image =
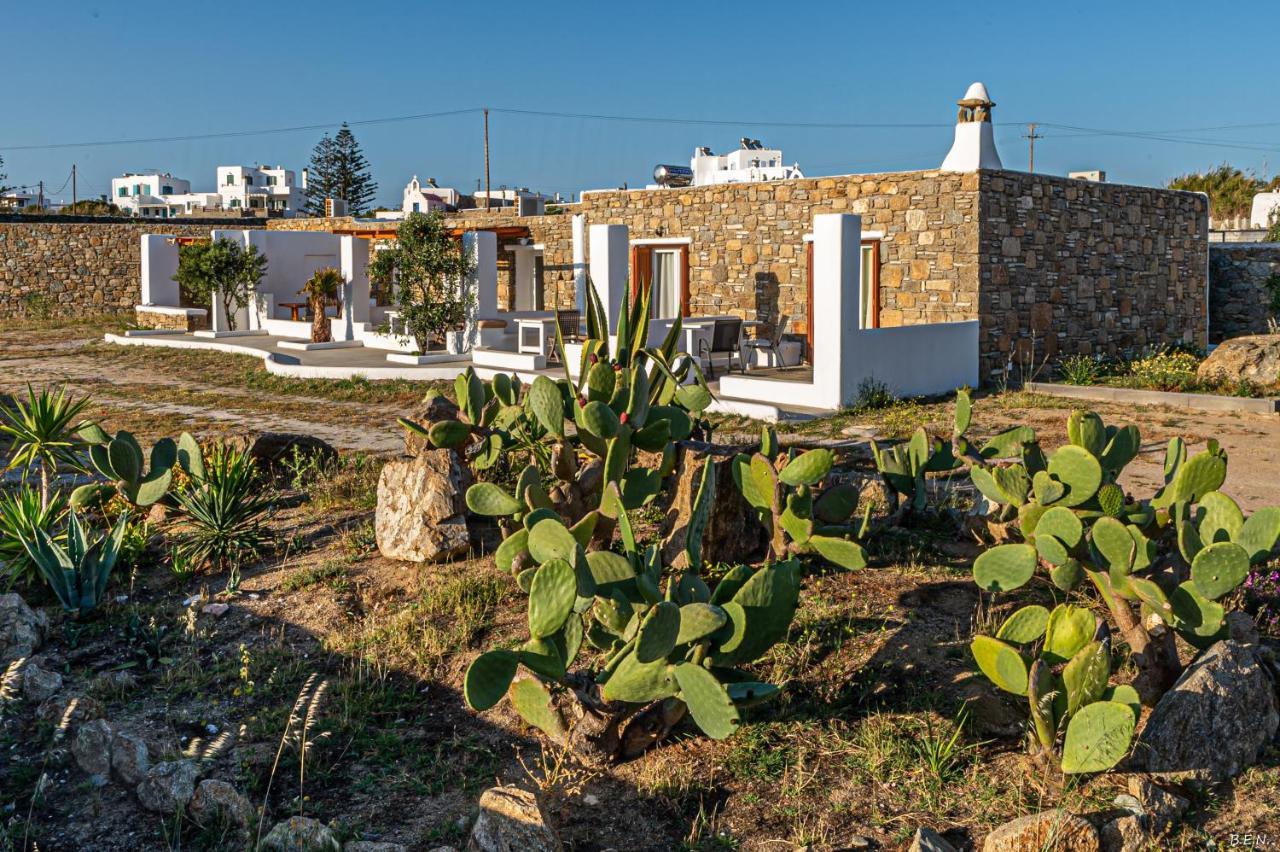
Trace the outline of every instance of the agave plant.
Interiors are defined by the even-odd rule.
[[[33,528],[29,537],[24,535],[21,540],[30,558],[37,566],[66,612],[76,617],[84,616],[96,608],[102,599],[109,577],[118,557],[129,519],[127,513],[122,513],[111,530],[91,541],[78,513],[71,511],[65,548],[42,527]]]
[[[220,570],[232,567],[238,560],[256,557],[268,541],[268,532],[263,522],[274,504],[271,495],[265,492],[254,461],[248,454],[223,445],[217,445],[206,455],[190,435],[184,433],[178,445],[178,462],[191,481],[176,492],[175,499],[183,520],[177,547],[183,558]]]
[[[23,540],[33,540],[37,529],[46,530],[55,542],[65,541],[64,518],[68,508],[65,495],[60,491],[53,491],[47,503],[43,502],[40,493],[29,485],[24,484],[16,490],[0,492],[0,565],[3,571],[5,588],[10,589],[17,585],[34,585],[41,577],[39,566],[30,558]]]
[[[11,442],[9,469],[22,469],[26,474],[33,468],[39,468],[41,503],[47,507],[51,498],[51,483],[60,466],[81,470],[82,464],[78,451],[83,442],[78,433],[87,425],[82,415],[90,400],[86,398],[72,399],[64,386],[55,390],[45,387],[37,391],[28,383],[26,400],[15,400],[12,410],[0,405],[0,433],[8,436]]]

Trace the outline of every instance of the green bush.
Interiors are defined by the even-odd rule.
[[[1103,365],[1099,359],[1086,355],[1071,355],[1061,359],[1058,366],[1058,372],[1063,382],[1070,385],[1087,386],[1096,384],[1103,373]]]
[[[67,500],[63,492],[53,492],[47,504],[42,503],[40,492],[28,485],[24,485],[16,490],[0,493],[0,563],[3,567],[3,587],[10,590],[16,586],[33,586],[41,579],[40,569],[27,553],[23,540],[33,540],[36,528],[50,531],[60,529],[67,509]],[[54,541],[64,539],[65,535],[57,534]]]
[[[182,516],[182,524],[178,539],[178,550],[183,558],[220,570],[232,567],[240,560],[255,558],[261,553],[270,536],[264,522],[274,503],[270,493],[265,493],[255,462],[248,454],[222,445],[215,445],[207,455],[185,433],[179,447],[179,462],[191,481],[176,492],[176,501]]]
[[[1194,389],[1197,385],[1197,374],[1200,358],[1190,352],[1173,350],[1166,350],[1130,362],[1128,372],[1140,387],[1161,391],[1184,392]]]

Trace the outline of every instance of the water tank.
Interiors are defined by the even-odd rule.
[[[664,187],[682,187],[691,185],[693,180],[693,173],[691,168],[679,165],[660,164],[655,167],[653,174],[655,183]]]

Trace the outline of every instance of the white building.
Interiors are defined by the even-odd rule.
[[[34,193],[17,190],[11,190],[0,193],[0,211],[13,211],[38,206],[40,202],[38,193]],[[49,200],[45,198],[45,204],[49,205]]]
[[[1255,229],[1268,229],[1274,221],[1280,220],[1280,192],[1274,191],[1256,193],[1253,199],[1250,218],[1250,226]]]
[[[797,164],[787,165],[783,161],[781,149],[764,148],[760,141],[742,137],[739,148],[726,154],[716,155],[707,146],[696,149],[691,160],[692,182],[694,186],[801,178],[805,177]]]
[[[520,215],[544,215],[546,203],[558,200],[540,193],[532,191],[527,188],[503,188],[487,190],[477,190],[472,196],[473,206],[477,208],[486,208],[486,199],[490,208],[506,207],[518,207]]]
[[[217,171],[217,193],[221,199],[221,208],[228,210],[263,210],[284,215],[296,215],[305,204],[306,172],[304,168],[302,182],[298,185],[295,172],[281,167],[218,166]]]
[[[434,178],[428,178],[424,185],[415,174],[404,190],[402,209],[404,215],[414,212],[428,213],[438,211],[457,210],[463,197],[456,189],[439,187]]]
[[[170,218],[208,209],[217,209],[220,205],[217,193],[192,193],[189,181],[174,176],[166,172],[151,171],[140,173],[127,173],[111,180],[111,201],[127,214],[147,218]]]

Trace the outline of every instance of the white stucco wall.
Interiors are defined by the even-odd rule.
[[[180,287],[174,279],[178,268],[179,248],[172,235],[156,234],[141,235],[140,259],[141,283],[141,305],[180,306]]]

